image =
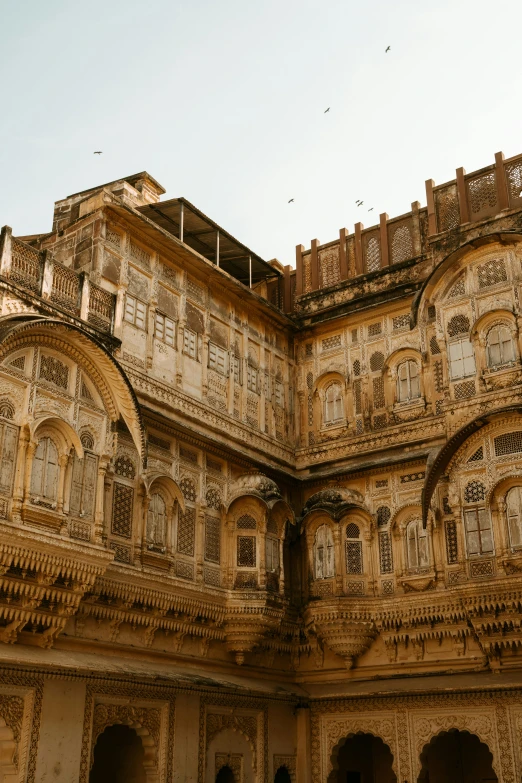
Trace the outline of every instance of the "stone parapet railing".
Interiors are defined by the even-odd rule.
[[[506,160],[501,152],[495,155],[495,164],[468,174],[461,167],[457,170],[455,179],[436,187],[432,179],[425,182],[427,206],[422,208],[419,202],[413,202],[411,212],[390,219],[386,213],[380,215],[379,224],[365,229],[362,223],[357,223],[352,234],[345,228],[340,229],[339,239],[321,245],[317,239],[313,239],[309,251],[299,244],[296,249],[295,293],[291,301],[306,295],[354,278],[391,267],[400,263],[416,259],[428,252],[430,242],[475,223],[493,218],[503,212],[522,209],[522,154]]]
[[[90,281],[87,273],[79,273],[57,262],[47,250],[39,251],[28,244],[13,237],[11,228],[5,225],[0,232],[0,277],[51,303],[66,312],[87,322],[96,329],[104,333],[111,334],[113,329],[115,308],[115,298],[113,294]]]

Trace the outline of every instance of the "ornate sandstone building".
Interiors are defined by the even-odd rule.
[[[514,783],[522,777],[522,155],[506,161],[499,153],[493,165],[440,186],[426,182],[427,208],[414,203],[410,212],[366,229],[360,224],[325,245],[298,246],[296,270],[262,260],[183,198],[162,200],[163,188],[144,172],[57,201],[51,233],[17,239],[4,227],[0,246],[0,783],[31,783],[392,783],[488,781]]]

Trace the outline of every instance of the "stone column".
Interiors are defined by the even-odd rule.
[[[311,734],[311,719],[310,708],[307,706],[299,706],[297,710],[297,718],[296,722],[297,736],[297,780],[300,783],[311,783],[312,779]]]

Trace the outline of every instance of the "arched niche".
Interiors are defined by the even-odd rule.
[[[256,749],[250,739],[238,728],[226,727],[213,735],[207,745],[206,754],[206,767],[204,783],[215,783],[217,774],[223,766],[229,766],[233,771],[237,780],[237,767],[241,764],[243,776],[243,783],[254,783],[257,779]]]
[[[505,253],[508,247],[519,244],[522,240],[522,233],[509,231],[501,234],[496,233],[478,238],[465,243],[440,261],[425,281],[413,300],[412,305],[412,323],[414,328],[419,321],[428,321],[428,307],[434,303],[441,301],[461,274],[463,270],[486,253],[488,256],[497,247],[501,255]]]

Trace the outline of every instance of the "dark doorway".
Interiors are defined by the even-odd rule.
[[[288,770],[285,766],[281,766],[277,771],[274,779],[274,783],[292,783],[290,775]]]
[[[419,783],[499,783],[492,767],[492,756],[488,748],[476,735],[455,730],[438,734],[425,748],[421,756],[422,769],[418,779]]]
[[[358,734],[348,738],[338,751],[336,769],[329,778],[329,783],[397,783],[397,778],[392,768],[393,756],[388,746],[379,738],[369,734]]]
[[[216,783],[235,783],[235,778],[234,774],[232,770],[229,766],[225,765],[219,771],[216,777]]]
[[[94,749],[94,761],[89,778],[89,783],[146,783],[146,774],[143,763],[144,759],[144,749],[140,738],[135,730],[123,725],[114,725],[109,727],[99,736]]]

